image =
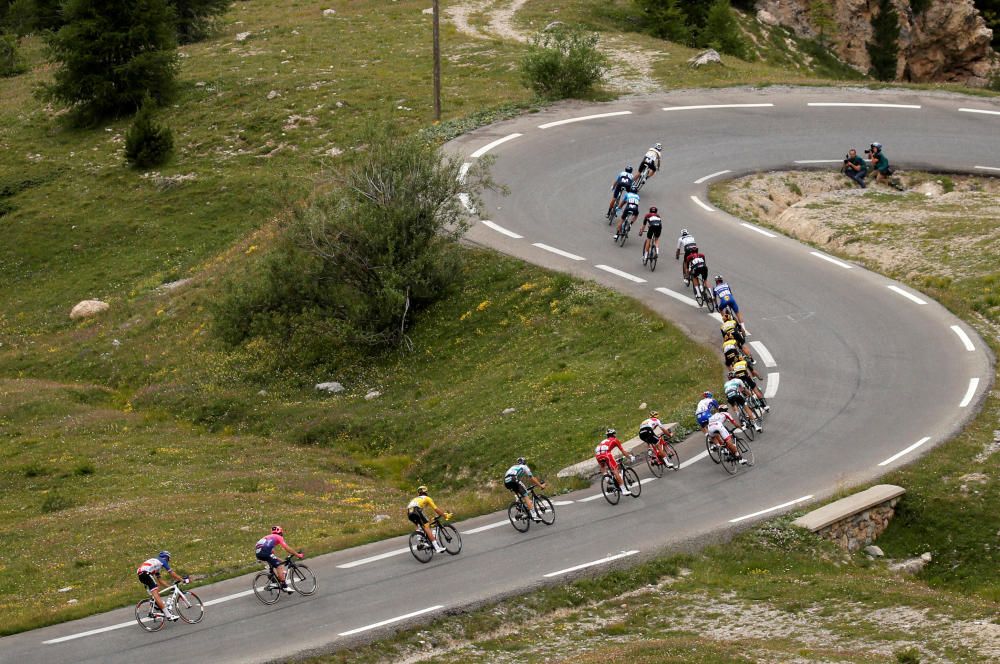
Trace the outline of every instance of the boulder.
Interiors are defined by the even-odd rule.
[[[503,416],[507,416],[515,413],[516,409],[512,407],[508,407],[503,410],[501,414]]]
[[[376,390],[371,390],[364,396],[365,400],[373,400],[381,396],[381,392]]]
[[[345,389],[343,385],[335,381],[325,382],[314,385],[315,389],[335,394],[343,392]]]
[[[240,43],[244,42],[250,37],[252,33],[248,31],[244,32],[241,32],[236,35],[235,40]]]
[[[543,32],[549,32],[562,27],[565,25],[562,21],[553,21],[548,24],[543,28]]]
[[[771,13],[764,9],[759,9],[756,15],[757,20],[761,23],[771,26],[779,26],[779,20]]]
[[[267,100],[272,100],[281,97],[281,93],[276,90],[272,90],[266,95]]]
[[[691,67],[697,68],[709,64],[722,64],[721,58],[718,52],[713,49],[707,49],[687,61]]]
[[[70,318],[76,320],[95,316],[108,310],[111,306],[107,303],[99,300],[83,300],[75,305],[70,312]]]
[[[874,545],[870,545],[864,548],[864,553],[873,557],[880,558],[885,556],[883,550],[879,547]]]
[[[331,8],[326,8],[328,9],[324,9],[322,13],[324,17],[330,17],[336,15],[336,10],[335,10]]]

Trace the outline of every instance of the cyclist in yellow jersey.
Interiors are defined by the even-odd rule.
[[[723,319],[720,329],[723,339],[734,339],[739,346],[744,355],[753,362],[753,357],[747,346],[746,339],[742,329],[732,315],[728,310],[724,310],[721,314]]]
[[[422,485],[417,488],[418,495],[410,501],[407,507],[407,511],[408,519],[417,526],[422,528],[428,539],[432,544],[437,552],[441,552],[445,550],[435,539],[424,511],[429,508],[438,515],[447,519],[451,519],[451,514],[447,514],[436,506],[434,502],[427,494],[427,487]]]
[[[741,379],[744,383],[760,401],[763,406],[765,411],[769,411],[770,408],[763,396],[761,391],[753,378],[760,378],[756,371],[751,368],[745,359],[740,359],[733,363],[732,370],[734,377]]]

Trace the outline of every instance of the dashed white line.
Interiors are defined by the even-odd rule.
[[[963,329],[957,325],[952,325],[951,328],[959,338],[965,347],[967,351],[974,351],[975,347],[971,339]]]
[[[774,107],[774,103],[748,103],[746,104],[727,104],[705,105],[676,106],[670,107],[665,107],[661,110],[668,111],[699,110],[718,109],[747,108]]]
[[[960,408],[965,408],[971,403],[979,384],[980,379],[977,377],[971,379],[966,393],[959,405]]]
[[[898,104],[878,103],[854,102],[811,102],[806,105],[813,107],[860,107],[875,108],[898,109],[922,109],[921,105]]]
[[[694,184],[702,184],[708,180],[731,172],[730,170],[723,170],[702,177],[694,181]]]
[[[461,165],[459,172],[458,178],[458,182],[464,184],[466,179],[467,174],[471,166],[471,162],[466,162]]]
[[[701,453],[684,462],[680,463],[680,469],[683,469],[702,459],[707,458],[708,454],[707,450],[703,450]]]
[[[691,200],[703,209],[709,212],[715,212],[716,210],[711,207],[703,202],[695,195],[691,195],[690,198]]]
[[[567,568],[557,571],[545,574],[544,577],[548,578],[599,565],[630,556],[640,552],[637,550],[629,550],[597,560]]]
[[[1000,111],[988,110],[983,109],[963,108],[959,108],[958,111],[963,112],[979,114],[1000,115]]]
[[[843,160],[839,159],[812,159],[810,160],[795,160],[794,163],[799,164],[812,164],[835,163],[839,163]]]
[[[538,126],[541,129],[547,129],[553,127],[583,121],[618,116],[628,115],[632,114],[632,111],[619,111],[617,112],[613,112],[583,116],[546,123]]]
[[[810,251],[812,255],[843,268],[848,269],[852,269],[854,266],[822,253],[817,251]]]
[[[522,133],[514,133],[495,140],[489,143],[475,151],[469,156],[472,158],[479,158],[494,148],[506,142],[522,136]]]
[[[973,167],[976,169],[996,172],[1000,172],[1000,167],[996,167],[984,166],[977,165]]]
[[[741,225],[753,231],[768,237],[773,238],[777,237],[777,235],[753,225],[745,222],[741,222]]]
[[[637,283],[646,283],[645,279],[632,275],[628,273],[606,265],[598,264],[595,267],[634,282]]]
[[[575,502],[572,500],[556,500],[551,502],[554,504],[552,505],[557,506],[564,506],[573,504]]]
[[[337,636],[349,636],[395,623],[442,609],[444,605],[436,605],[430,607],[375,623],[341,633]]]
[[[695,300],[687,296],[664,287],[657,287],[655,290],[691,306],[696,308],[699,306]]]
[[[888,288],[893,291],[920,305],[925,305],[928,303],[926,301],[894,285],[889,285]]]
[[[765,390],[763,394],[765,399],[773,398],[777,393],[780,382],[780,374],[777,372],[771,372],[767,374],[767,382]]]
[[[766,367],[771,368],[776,366],[776,363],[772,355],[762,342],[754,340],[749,343],[757,352]]]
[[[466,534],[474,534],[487,531],[493,529],[503,526],[510,522],[507,520],[503,520],[468,530],[462,531]]]
[[[708,315],[714,319],[721,323],[723,319],[722,318],[721,314],[717,312],[712,312],[708,314]]]
[[[255,592],[252,589],[243,591],[204,602],[204,606],[211,606],[247,596],[251,595]]]
[[[904,449],[878,464],[880,467],[887,465],[918,448],[930,440],[930,437],[924,437],[915,443]]]
[[[348,569],[396,556],[407,553],[410,549],[406,548],[391,551],[361,559],[338,565],[335,567],[342,569]]]
[[[729,523],[736,523],[741,521],[759,516],[804,502],[812,499],[814,495],[810,494],[782,504],[739,517],[730,520]]]
[[[136,624],[134,620],[131,621],[86,631],[75,634],[47,640],[42,642],[44,644],[55,644],[106,632],[112,631],[126,627],[131,626]]]
[[[577,261],[587,260],[585,258],[562,250],[542,243],[533,243],[534,246],[569,259]]]
[[[509,237],[516,239],[523,239],[523,236],[518,234],[503,227],[491,221],[487,220],[482,220],[481,224],[482,223],[493,230]]]
[[[582,503],[591,501],[599,499],[604,497],[602,493],[580,499],[579,498],[576,502]]]

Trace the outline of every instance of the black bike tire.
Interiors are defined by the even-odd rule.
[[[546,525],[552,525],[555,521],[556,515],[553,502],[547,496],[540,494],[536,494],[534,504],[541,520]]]
[[[507,509],[509,520],[516,531],[524,533],[530,529],[531,521],[526,508],[518,501],[514,500]]]
[[[649,266],[651,272],[655,271],[656,266],[658,259],[658,251],[656,251],[654,245],[651,243],[650,251],[652,255],[649,259]]]
[[[636,471],[632,468],[626,468],[622,471],[623,479],[630,495],[634,498],[638,498],[641,494],[641,482]]]
[[[737,458],[730,453],[728,450],[721,452],[722,459],[720,464],[729,475],[734,475],[738,470],[739,464]]]
[[[621,232],[619,236],[618,242],[620,247],[624,247],[628,237],[628,233],[630,229],[631,220],[623,222]]]
[[[286,571],[286,579],[296,591],[305,596],[309,596],[315,593],[318,585],[316,577],[306,565],[297,563]]]
[[[620,501],[621,495],[616,485],[613,477],[609,474],[602,475],[601,484],[602,493],[609,504],[616,505]]]
[[[710,313],[715,312],[716,306],[713,293],[708,292],[710,293],[706,293],[706,297],[704,298],[706,303],[706,307]]]
[[[152,612],[154,604],[152,598],[146,598],[137,603],[135,609],[135,614],[137,622],[142,629],[147,632],[154,632],[158,631],[162,628],[166,621],[165,615],[152,616]],[[148,625],[144,620],[151,621]]]
[[[755,456],[748,442],[744,440],[741,436],[737,435],[735,441],[737,448],[746,460],[748,466],[752,467],[755,463]]]
[[[272,576],[270,572],[266,571],[260,571],[254,578],[252,582],[252,588],[257,599],[266,605],[272,605],[277,602],[281,594],[281,589],[276,587],[271,589],[267,587],[272,581]],[[258,580],[263,578],[264,584],[258,588]],[[273,600],[269,597],[273,593]],[[274,583],[278,583],[275,579]]]
[[[680,468],[679,454],[677,452],[675,447],[669,442],[664,442],[663,444],[666,455],[666,460],[673,464],[673,469],[676,473]]]
[[[741,427],[751,442],[755,437],[755,431],[753,427],[753,423],[746,415],[741,413],[740,421],[742,426]]]
[[[197,594],[192,591],[186,591],[183,597],[176,595],[174,602],[174,608],[176,613],[183,622],[190,624],[197,624],[204,618],[204,604]],[[185,615],[185,612],[196,612],[196,617]],[[184,606],[185,597],[189,602],[191,606]]]
[[[709,457],[714,463],[719,464],[721,460],[722,455],[719,447],[718,447],[713,444],[708,436],[706,436],[706,449],[708,453]]]
[[[658,457],[652,448],[647,448],[646,461],[648,467],[652,475],[658,478],[662,477],[664,472],[664,466],[659,461]]]
[[[461,553],[462,547],[462,540],[460,535],[456,528],[449,524],[436,527],[435,535],[441,544],[445,547],[448,554],[453,556]]]
[[[412,555],[421,563],[428,563],[433,557],[435,550],[425,535],[421,532],[412,532],[409,537],[409,547]]]

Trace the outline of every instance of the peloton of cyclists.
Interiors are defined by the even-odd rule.
[[[625,194],[623,202],[623,207],[620,220],[612,240],[617,241],[621,233],[624,222],[627,217],[631,216],[632,220],[638,219],[640,210],[639,211],[640,198],[633,185]]]
[[[658,208],[655,206],[651,206],[648,213],[644,216],[639,235],[642,236],[648,227],[648,231],[647,238],[644,243],[642,256],[644,261],[647,259],[651,246],[655,246],[657,255],[659,252],[659,240],[662,230],[662,220],[658,213]]]
[[[663,425],[659,418],[658,412],[654,410],[649,412],[649,417],[640,424],[638,435],[640,439],[648,445],[654,452],[659,460],[669,468],[673,468],[674,464],[666,458],[666,453],[662,445],[661,435],[666,438],[672,438],[672,432]],[[660,435],[655,431],[660,429]]]
[[[622,194],[630,190],[633,183],[633,166],[627,165],[623,171],[619,173],[614,182],[612,188],[612,194],[607,213],[608,219],[612,218],[612,214],[616,207],[618,201]]]

